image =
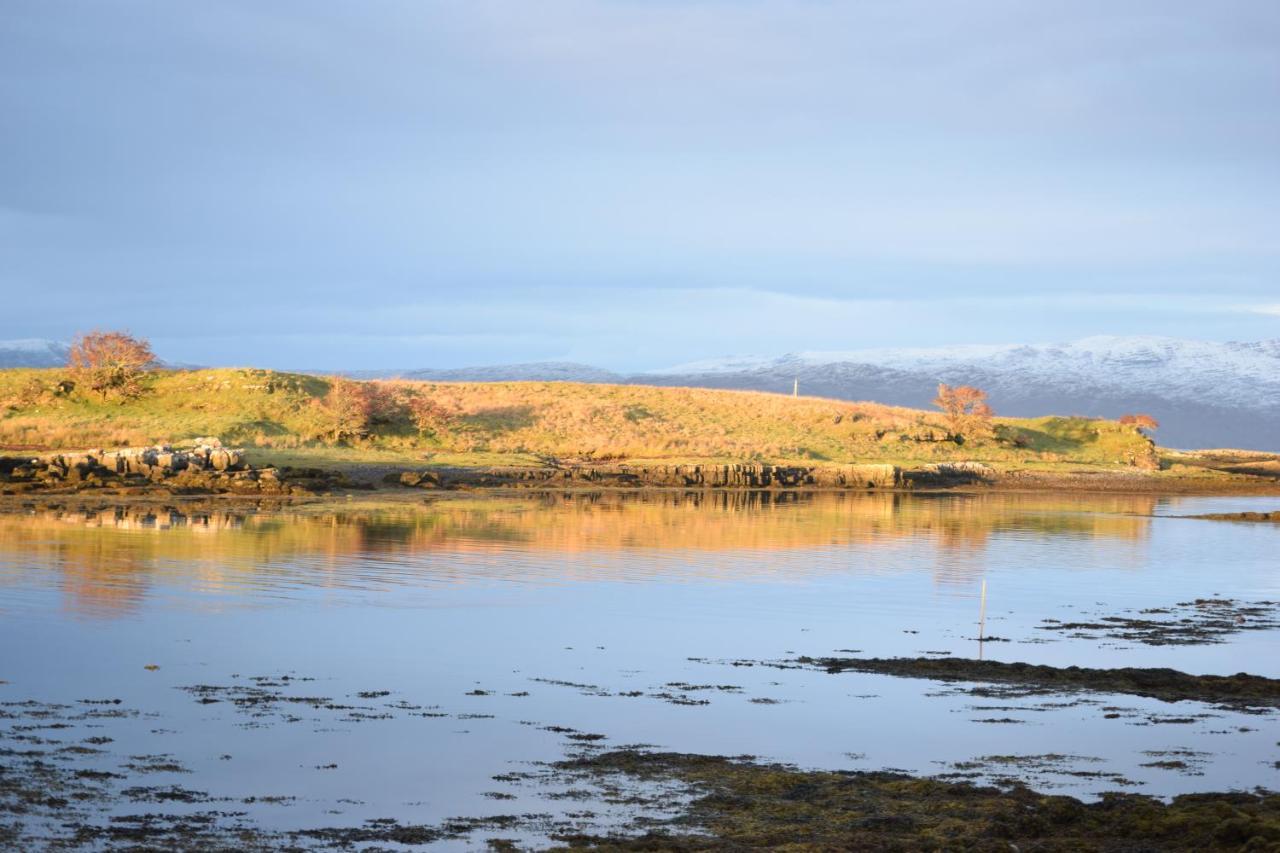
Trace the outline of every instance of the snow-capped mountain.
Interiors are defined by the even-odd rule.
[[[1007,415],[1074,414],[1114,417],[1125,412],[1144,411],[1161,420],[1160,441],[1171,446],[1233,446],[1280,451],[1280,340],[1251,343],[1223,343],[1155,337],[1095,337],[1064,344],[947,347],[924,349],[868,349],[843,352],[806,352],[769,359],[738,357],[699,362],[652,373],[649,382],[787,391],[798,378],[802,393],[927,407],[939,382],[974,384],[987,390],[997,411]]]
[[[653,372],[657,376],[746,374],[767,372],[810,371],[853,365],[935,376],[941,381],[958,382],[980,374],[991,392],[998,389],[1017,396],[1026,393],[1029,384],[1048,383],[1065,392],[1094,393],[1102,389],[1121,396],[1158,390],[1162,396],[1190,403],[1209,403],[1246,408],[1280,406],[1280,340],[1251,343],[1220,343],[1152,337],[1093,337],[1067,344],[988,346],[982,345],[927,349],[870,349],[839,352],[804,352],[769,360],[738,357],[695,363]]]
[[[1019,417],[1052,413],[1115,417],[1127,412],[1146,412],[1160,420],[1159,441],[1175,447],[1236,447],[1280,451],[1280,340],[1251,343],[1223,343],[1155,337],[1093,337],[1069,343],[1026,345],[983,345],[906,349],[865,349],[840,352],[803,352],[776,357],[740,356],[691,363],[644,373],[618,374],[585,365],[552,363],[402,373],[403,377],[450,381],[559,380],[748,389],[790,393],[797,379],[802,394],[928,408],[940,382],[977,385],[988,391],[996,412]]]
[[[14,340],[0,340],[0,368],[25,367],[51,367],[63,365],[67,362],[68,345],[61,342],[42,339],[18,339]]]

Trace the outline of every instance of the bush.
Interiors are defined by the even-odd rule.
[[[408,406],[413,423],[420,433],[440,437],[448,428],[454,420],[455,413],[430,397],[420,396],[412,396],[410,400]]]
[[[1119,420],[1119,424],[1133,426],[1140,430],[1149,430],[1154,431],[1159,428],[1159,422],[1153,417],[1147,414],[1139,413],[1132,413],[1122,415]]]
[[[325,396],[313,401],[318,417],[317,437],[336,443],[365,438],[370,433],[374,411],[374,395],[366,384],[339,378],[331,380],[329,389]]]
[[[369,382],[361,384],[369,406],[368,420],[370,426],[388,425],[404,421],[408,418],[408,403],[401,388],[384,382]]]
[[[138,396],[143,392],[141,381],[147,370],[154,366],[156,360],[148,342],[123,332],[91,332],[78,335],[74,340],[69,353],[68,366],[79,381],[106,399],[112,392],[126,399]]]
[[[942,410],[952,434],[959,439],[969,439],[981,437],[991,437],[993,433],[991,423],[994,412],[988,404],[986,392],[972,386],[950,386],[946,384],[939,384],[936,398],[932,403]]]

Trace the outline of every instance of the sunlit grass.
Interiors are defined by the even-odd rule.
[[[837,464],[871,462],[918,465],[959,460],[981,461],[996,467],[1054,468],[1066,464],[1099,468],[1128,466],[1151,452],[1147,440],[1132,427],[1105,420],[1074,417],[996,418],[996,437],[959,443],[948,439],[948,427],[939,413],[868,403],[744,391],[548,382],[452,383],[380,383],[393,397],[429,397],[451,415],[438,429],[421,433],[403,411],[380,421],[367,438],[335,446],[324,440],[323,411],[316,403],[330,388],[329,378],[251,369],[223,369],[157,372],[146,379],[146,393],[133,401],[105,400],[78,392],[62,396],[51,391],[65,370],[0,370],[0,444],[10,448],[52,449],[175,443],[209,435],[249,449],[260,463],[311,466],[378,465],[536,465],[551,459],[592,462]]]

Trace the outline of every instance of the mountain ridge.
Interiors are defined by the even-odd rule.
[[[1280,452],[1280,339],[1226,343],[1148,336],[1097,336],[1067,343],[992,345],[789,353],[778,357],[733,356],[645,372],[617,373],[586,365],[557,362],[432,371],[404,371],[402,377],[427,381],[571,381],[742,389],[790,393],[797,381],[803,394],[915,407],[929,407],[939,382],[976,385],[987,390],[998,413],[1028,417],[1048,411],[1111,418],[1133,411],[1147,412],[1162,422],[1161,437],[1166,444],[1189,447],[1234,446]]]
[[[36,368],[61,366],[66,363],[70,347],[64,342],[44,339],[32,338],[24,339],[0,340],[0,368],[21,367],[32,367]]]

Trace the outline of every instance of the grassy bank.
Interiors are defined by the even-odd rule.
[[[365,435],[334,441],[331,415],[324,403],[333,379],[260,370],[220,369],[152,373],[142,396],[126,401],[55,391],[61,370],[0,370],[0,445],[10,448],[49,450],[101,446],[141,445],[212,435],[227,443],[254,448],[278,460],[394,463],[409,460],[454,465],[532,463],[541,459],[803,463],[888,462],[907,465],[972,459],[997,466],[1050,467],[1063,463],[1126,468],[1151,453],[1147,440],[1132,427],[1108,421],[1071,417],[994,420],[994,435],[957,444],[941,414],[874,404],[738,391],[532,382],[488,383],[373,383],[381,398],[392,401],[374,416]],[[416,424],[406,403],[428,398],[442,415],[427,428]]]
[[[130,399],[106,398],[58,386],[68,376],[65,370],[0,369],[0,455],[174,443],[210,436],[246,449],[253,467],[320,468],[371,484],[404,470],[583,469],[622,463],[654,470],[659,466],[749,463],[818,468],[867,463],[926,473],[920,483],[939,485],[928,466],[979,462],[985,484],[1014,489],[1217,492],[1274,492],[1280,482],[1280,455],[1236,451],[1179,452],[1158,448],[1133,425],[1086,417],[995,418],[957,440],[955,427],[940,413],[877,404],[743,391],[547,382],[451,383],[367,382],[254,369],[221,369],[153,372],[144,379],[142,395]],[[344,395],[362,401],[358,425],[336,401]]]

